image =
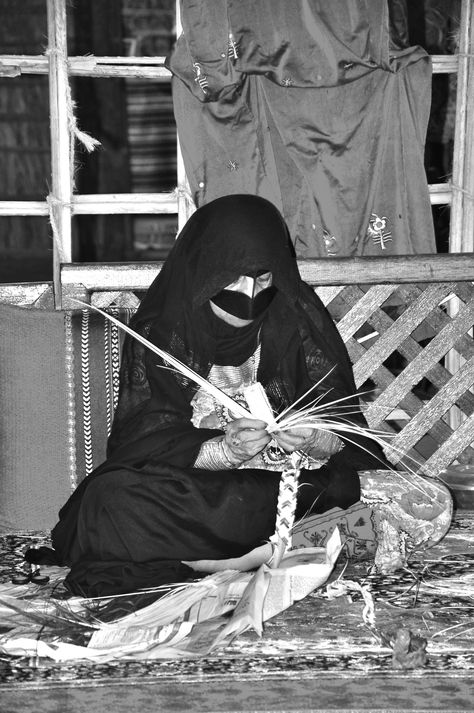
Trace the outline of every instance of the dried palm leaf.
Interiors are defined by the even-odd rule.
[[[220,403],[227,408],[240,417],[252,418],[251,413],[220,389],[212,384],[178,359],[164,350],[157,346],[113,316],[109,314],[97,307],[85,303],[74,298],[73,301],[99,313],[159,356],[167,363],[184,376],[193,381],[199,386],[207,391]]]
[[[363,436],[374,441],[385,450],[403,453],[389,444],[389,439],[395,435],[366,426],[361,426],[349,420],[348,416],[360,413],[360,409],[352,403],[346,403],[354,400],[354,394],[336,399],[331,402],[321,403],[330,390],[319,395],[305,407],[298,409],[298,404],[307,398],[310,393],[321,385],[335,367],[331,370],[290,406],[279,414],[273,414],[261,384],[258,390],[254,388],[250,390],[250,400],[253,406],[251,410],[247,410],[238,402],[175,357],[151,342],[124,323],[96,306],[74,299],[73,301],[100,314],[155,353],[175,370],[208,392],[222,405],[238,417],[255,418],[266,414],[270,422],[267,429],[269,433],[297,428],[311,428],[338,436],[342,440],[357,446],[362,450],[369,452],[367,448],[353,439],[357,436]],[[420,484],[425,481],[420,477],[419,490],[430,497],[425,485]],[[404,457],[417,466],[422,465],[403,452]],[[413,469],[406,465],[406,469],[413,475],[418,475]],[[403,478],[403,474],[394,470],[393,472]]]

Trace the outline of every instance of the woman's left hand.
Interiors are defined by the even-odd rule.
[[[287,452],[291,453],[299,450],[307,452],[313,447],[316,439],[316,430],[312,428],[295,428],[283,431],[276,431],[271,434],[274,439],[278,444],[282,448]]]

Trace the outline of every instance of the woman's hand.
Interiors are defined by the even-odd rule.
[[[229,423],[224,438],[224,442],[226,447],[232,456],[237,460],[241,462],[248,460],[258,454],[270,442],[271,437],[265,429],[267,425],[264,421],[246,418],[239,418]]]
[[[278,431],[271,434],[280,447],[289,452],[301,450],[316,459],[326,459],[337,452],[343,447],[343,443],[337,435],[329,432],[311,428],[294,428],[287,431]]]
[[[283,431],[276,431],[272,433],[274,439],[282,449],[289,453],[300,450],[306,453],[308,453],[314,445],[316,441],[316,430],[312,428],[294,428]]]

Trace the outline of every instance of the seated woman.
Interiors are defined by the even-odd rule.
[[[53,544],[59,561],[72,567],[66,583],[74,593],[92,595],[118,593],[196,577],[196,572],[228,565],[228,558],[242,558],[247,567],[256,562],[247,553],[259,552],[274,532],[280,475],[293,451],[304,451],[307,455],[300,479],[296,517],[352,506],[360,497],[359,470],[385,467],[383,452],[370,440],[361,436],[349,443],[309,428],[268,434],[264,421],[235,417],[187,378],[168,367],[157,356],[134,339],[126,337],[123,352],[119,401],[109,442],[107,461],[80,484],[60,513],[60,519],[53,531]],[[315,386],[307,400],[320,396],[322,404],[346,396],[349,411],[359,404],[346,349],[331,318],[314,291],[301,280],[287,228],[278,210],[268,201],[248,194],[222,197],[196,211],[183,229],[162,269],[141,304],[130,326],[239,401],[244,387],[260,381],[276,414]],[[349,418],[363,426],[363,417],[358,413]]]

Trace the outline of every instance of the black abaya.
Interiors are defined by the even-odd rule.
[[[250,469],[203,470],[193,467],[202,443],[223,433],[220,429],[196,428],[191,422],[193,397],[196,389],[190,381],[158,364],[159,359],[135,340],[127,339],[123,352],[119,403],[110,440],[107,461],[83,481],[60,512],[60,519],[53,531],[53,542],[59,561],[72,567],[67,582],[72,592],[96,595],[130,591],[147,586],[185,579],[194,574],[181,560],[220,559],[242,555],[267,540],[274,532],[279,472]],[[275,411],[281,411],[323,377],[327,378],[311,393],[325,401],[356,394],[346,349],[327,311],[311,289],[301,281],[285,224],[274,205],[253,195],[223,197],[197,211],[188,222],[134,318],[132,326],[207,378],[213,363],[241,365],[261,342],[261,356],[257,374]],[[311,512],[323,512],[335,506],[347,507],[359,499],[358,470],[378,466],[383,455],[362,437],[359,445],[346,445],[318,470],[302,471],[297,516]],[[208,307],[210,298],[241,274],[263,269],[272,272],[276,294],[262,318],[243,330],[222,329]],[[363,425],[362,415],[350,417]]]

